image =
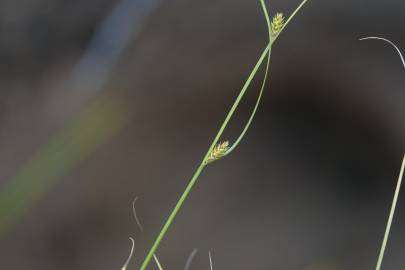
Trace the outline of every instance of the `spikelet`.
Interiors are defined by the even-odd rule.
[[[204,163],[205,163],[205,165],[217,160],[221,158],[225,155],[229,148],[229,141],[225,141],[221,143],[219,143],[213,148],[211,152],[206,159]]]
[[[277,13],[273,18],[271,24],[271,31],[273,36],[275,36],[279,34],[282,29],[284,25],[284,17],[282,13]]]

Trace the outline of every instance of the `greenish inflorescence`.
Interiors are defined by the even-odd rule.
[[[218,143],[212,150],[206,159],[204,163],[207,164],[208,164],[225,156],[229,148],[229,141],[225,141],[221,143]]]
[[[284,18],[283,13],[277,13],[273,18],[271,24],[271,32],[273,36],[277,36],[281,31],[284,26]]]

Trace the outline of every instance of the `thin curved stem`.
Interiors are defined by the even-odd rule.
[[[130,236],[131,246],[130,253],[122,268],[120,269],[122,270],[126,270],[128,265],[129,264],[131,259],[133,255],[135,243],[133,238],[131,237]]]
[[[380,250],[376,266],[376,270],[380,270],[383,260],[388,240],[394,216],[400,190],[405,166],[405,155],[404,155],[399,176],[396,187],[388,219],[386,227],[382,244]],[[358,39],[360,40],[371,40],[369,39],[381,40],[388,43],[396,50],[400,57],[404,68],[405,68],[405,63],[404,58],[400,50],[394,43],[389,40],[385,38],[374,36],[366,37]]]
[[[187,260],[185,265],[184,270],[190,270],[191,264],[194,259],[194,258],[198,251],[197,249],[193,249],[193,250],[190,254]]]
[[[272,38],[271,35],[270,21],[267,12],[265,12],[266,19],[269,30],[269,42],[267,46],[261,55],[263,56],[268,53],[268,55],[264,79],[255,105],[253,110],[249,118],[247,123],[237,139],[228,150],[226,153],[226,155],[230,154],[238,145],[245,135],[251,124],[260,103],[263,92],[267,77],[268,77],[268,72],[270,64],[270,60],[272,44],[275,42],[278,37],[288,24],[305,4],[309,0],[304,0],[293,12],[286,21],[278,34]],[[260,57],[258,63],[263,61],[262,57]],[[263,7],[263,3],[264,4],[262,0],[261,1]]]
[[[381,40],[387,42],[389,44],[396,50],[400,57],[404,68],[405,68],[405,61],[403,56],[400,50],[394,43],[389,40],[385,38],[374,36],[370,36],[372,37],[366,37],[358,39],[362,41],[365,40],[371,40],[369,39]]]
[[[251,124],[253,120],[260,103],[264,90],[266,82],[268,75],[269,68],[271,55],[271,51],[272,37],[271,30],[270,19],[268,15],[267,9],[265,5],[264,0],[260,0],[265,16],[268,30],[269,42],[270,46],[267,55],[267,59],[264,77],[263,80],[258,97],[257,98],[256,103],[247,122],[239,136],[229,149],[227,150],[226,155],[230,154],[238,145],[245,135]]]

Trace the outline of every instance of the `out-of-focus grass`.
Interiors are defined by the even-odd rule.
[[[101,146],[125,126],[128,120],[128,112],[127,107],[122,101],[106,96],[96,99],[86,108],[73,123],[55,136],[22,166],[20,170],[0,189],[0,237],[20,220],[26,211],[42,198],[54,184],[93,152],[97,147]]]
[[[45,195],[55,182],[76,166],[99,146],[106,142],[124,126],[128,119],[127,106],[121,101],[113,100],[106,96],[98,98],[85,110],[79,116],[71,125],[56,135],[22,166],[13,178],[8,180],[6,184],[0,188],[0,237],[9,229],[19,221],[26,211]],[[141,28],[145,19],[158,4],[159,0],[119,0],[109,14],[100,22],[86,50],[73,69],[69,82],[72,89],[80,89],[82,96],[86,97],[99,95],[115,64],[128,44]]]

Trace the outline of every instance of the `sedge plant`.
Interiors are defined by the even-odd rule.
[[[240,91],[233,105],[227,115],[212,143],[197,169],[194,173],[185,190],[178,201],[160,232],[142,264],[140,269],[145,270],[153,257],[159,270],[163,269],[155,253],[170,226],[173,222],[181,207],[191,191],[204,168],[209,164],[220,159],[229,154],[234,150],[241,141],[246,133],[255,115],[261,99],[266,81],[270,64],[270,59],[272,46],[281,32],[307,1],[307,0],[302,1],[300,5],[295,10],[285,22],[282,13],[277,13],[270,22],[266,6],[263,0],[260,0],[261,6],[266,19],[269,36],[269,42],[253,69],[251,73]],[[254,107],[248,120],[239,136],[231,146],[229,141],[218,142],[237,108],[255,75],[267,56],[264,78]],[[386,227],[376,266],[376,270],[381,270],[381,268],[397,204],[405,168],[405,155],[404,155],[392,202]],[[405,69],[405,60],[400,50],[394,43],[387,39],[379,37],[366,37],[359,40],[367,40],[372,39],[381,40],[386,42],[395,48],[401,59],[402,63]],[[122,270],[126,270],[128,264],[133,252],[133,245],[130,254]],[[209,257],[210,269],[212,270],[212,264],[211,255],[209,252]],[[142,229],[135,212],[135,217],[140,228]],[[131,237],[132,245],[134,244]]]
[[[297,8],[296,8],[286,21],[282,14],[278,13],[270,20],[264,0],[260,0],[260,4],[266,20],[269,41],[250,74],[241,89],[218,131],[206,153],[188,183],[186,187],[163,226],[141,265],[140,270],[146,270],[153,257],[156,260],[155,254],[161,242],[167,233],[182,206],[192,190],[204,169],[211,163],[218,160],[231,153],[239,144],[245,135],[251,124],[261,100],[265,85],[269,69],[272,46],[288,24],[300,10],[308,0],[303,0]],[[267,57],[264,78],[255,105],[247,122],[235,142],[231,144],[227,141],[219,142],[223,133],[234,114],[260,67]]]

